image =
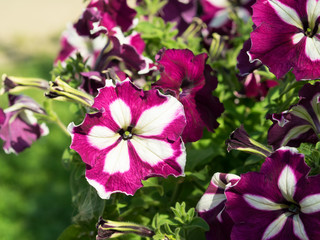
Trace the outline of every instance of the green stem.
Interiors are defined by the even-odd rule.
[[[67,129],[67,128],[58,117],[57,115],[56,117],[55,122],[60,128],[67,136],[70,136],[70,134]]]

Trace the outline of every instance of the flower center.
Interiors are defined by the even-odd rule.
[[[311,38],[315,35],[316,35],[316,34],[318,30],[318,24],[317,22],[313,28],[312,29],[312,25],[311,27],[308,22],[304,21],[303,23],[304,27],[304,35]]]
[[[121,128],[118,132],[121,136],[123,140],[127,140],[132,138],[133,134],[132,129],[133,131],[133,127],[131,126],[129,126],[126,130],[122,129]]]
[[[296,214],[298,214],[300,211],[300,206],[299,205],[294,203],[290,203],[288,207],[288,210],[293,213]]]

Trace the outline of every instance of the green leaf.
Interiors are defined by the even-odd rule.
[[[88,226],[83,225],[73,224],[66,228],[58,238],[58,240],[83,240],[92,239],[95,235],[95,231],[92,230],[87,227]]]

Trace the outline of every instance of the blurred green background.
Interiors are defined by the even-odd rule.
[[[49,135],[41,138],[33,144],[31,148],[27,149],[17,156],[13,154],[6,155],[1,148],[0,151],[0,240],[6,240],[17,239],[21,240],[32,239],[56,239],[65,228],[71,223],[71,219],[75,209],[71,202],[69,179],[70,172],[63,165],[61,158],[64,149],[70,145],[70,138],[63,133],[54,123],[48,125],[50,131]],[[49,79],[53,61],[59,51],[59,38],[67,23],[76,19],[84,7],[83,0],[56,0],[52,1],[30,0],[26,1],[22,0],[0,0],[0,74],[5,73],[10,76],[37,77]],[[59,114],[66,125],[71,121],[72,116],[68,116],[70,105],[61,103],[55,101],[54,108]],[[35,90],[27,93],[41,103],[44,99],[42,91]],[[6,95],[0,97],[0,107],[6,107],[7,102]],[[0,139],[0,146],[4,142]]]

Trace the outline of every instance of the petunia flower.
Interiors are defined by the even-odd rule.
[[[234,174],[216,173],[213,176],[207,189],[203,196],[201,198],[196,207],[199,215],[201,217],[208,223],[210,227],[210,231],[206,233],[206,239],[211,240],[226,240],[230,239],[231,230],[233,225],[233,222],[228,214],[225,210],[225,201],[226,203],[225,189],[234,185],[239,181],[240,177]]]
[[[275,74],[277,78],[282,78],[291,68],[297,80],[308,79],[315,79],[320,77],[320,30],[319,26],[320,8],[320,1],[316,0],[258,0],[253,6],[253,21],[257,28],[251,33],[252,47],[249,52],[251,60],[258,59],[264,64],[268,66],[271,72]]]
[[[101,33],[112,32],[113,28],[119,26],[123,32],[127,31],[133,24],[133,20],[136,14],[136,11],[128,6],[126,0],[91,0],[84,12],[78,21],[74,25],[74,26],[78,33],[82,36],[89,36],[93,38],[97,37]]]
[[[250,6],[255,2],[252,0],[239,0],[241,1],[223,0],[218,1],[212,0],[200,0],[203,10],[203,14],[202,12],[201,18],[208,26],[213,31],[223,35],[231,35],[235,28],[235,26],[233,22],[230,17],[230,13],[235,12],[243,21],[247,22],[251,16],[252,11]]]
[[[96,188],[100,197],[107,200],[113,192],[122,192],[132,196],[138,188],[142,187],[141,181],[154,176],[161,176],[165,177],[169,175],[180,176],[184,174],[184,168],[186,159],[185,148],[181,138],[181,134],[186,124],[183,107],[174,97],[163,95],[156,90],[144,91],[138,88],[128,80],[113,85],[109,80],[104,88],[100,89],[92,107],[101,111],[94,114],[87,114],[83,122],[77,126],[71,123],[69,129],[72,136],[71,148],[77,151],[86,165],[86,178],[91,185]]]
[[[255,172],[249,172],[241,175],[241,178],[236,185],[226,189],[225,193],[227,198],[226,207],[227,212],[234,222],[231,235],[231,239],[241,240],[246,239],[301,239],[308,240],[319,239],[320,233],[320,175],[316,176],[308,177],[310,169],[304,162],[304,155],[297,153],[296,149],[288,148],[283,148],[278,150],[269,157],[264,162],[259,173]]]
[[[70,57],[75,57],[78,52],[87,63],[89,66],[94,67],[94,65],[100,52],[101,52],[107,43],[107,39],[105,35],[100,35],[94,39],[92,39],[86,36],[80,36],[72,25],[68,24],[67,28],[63,33],[61,39],[61,49],[58,54],[55,60],[55,64],[61,62],[64,66],[66,60]]]
[[[190,50],[186,49],[183,50],[171,49],[159,51],[157,62],[158,62],[159,66],[161,77],[152,87],[163,90],[165,94],[170,94],[174,96],[183,104],[187,120],[187,124],[182,136],[183,140],[186,142],[193,142],[201,139],[203,128],[207,127],[208,130],[213,132],[219,125],[216,120],[222,113],[224,109],[218,98],[212,95],[212,91],[217,87],[217,80],[210,66],[205,64],[208,55],[204,53],[195,56]]]
[[[34,100],[29,97],[20,95],[19,96],[9,95],[9,107],[4,110],[0,109],[0,138],[4,141],[3,148],[7,154],[12,153],[18,154],[28,147],[30,147],[33,142],[43,136],[47,135],[49,131],[47,127],[44,123],[40,124],[37,123],[37,119],[34,117],[33,113],[41,114],[45,115],[46,113]]]
[[[197,1],[195,0],[169,0],[165,5],[159,12],[159,15],[163,18],[165,22],[172,22],[176,23],[176,27],[179,31],[178,35],[181,35],[189,26],[192,22],[193,18],[196,16],[197,8]]]
[[[308,84],[310,83],[304,85],[299,92],[300,99],[298,104],[291,106],[290,109],[280,114],[273,114],[268,116],[269,119],[273,121],[273,125],[269,128],[268,135],[268,144],[272,146],[275,149],[285,146],[297,147],[303,142],[315,143],[319,141],[320,127],[319,96],[320,98],[320,82],[316,82],[314,85]]]

